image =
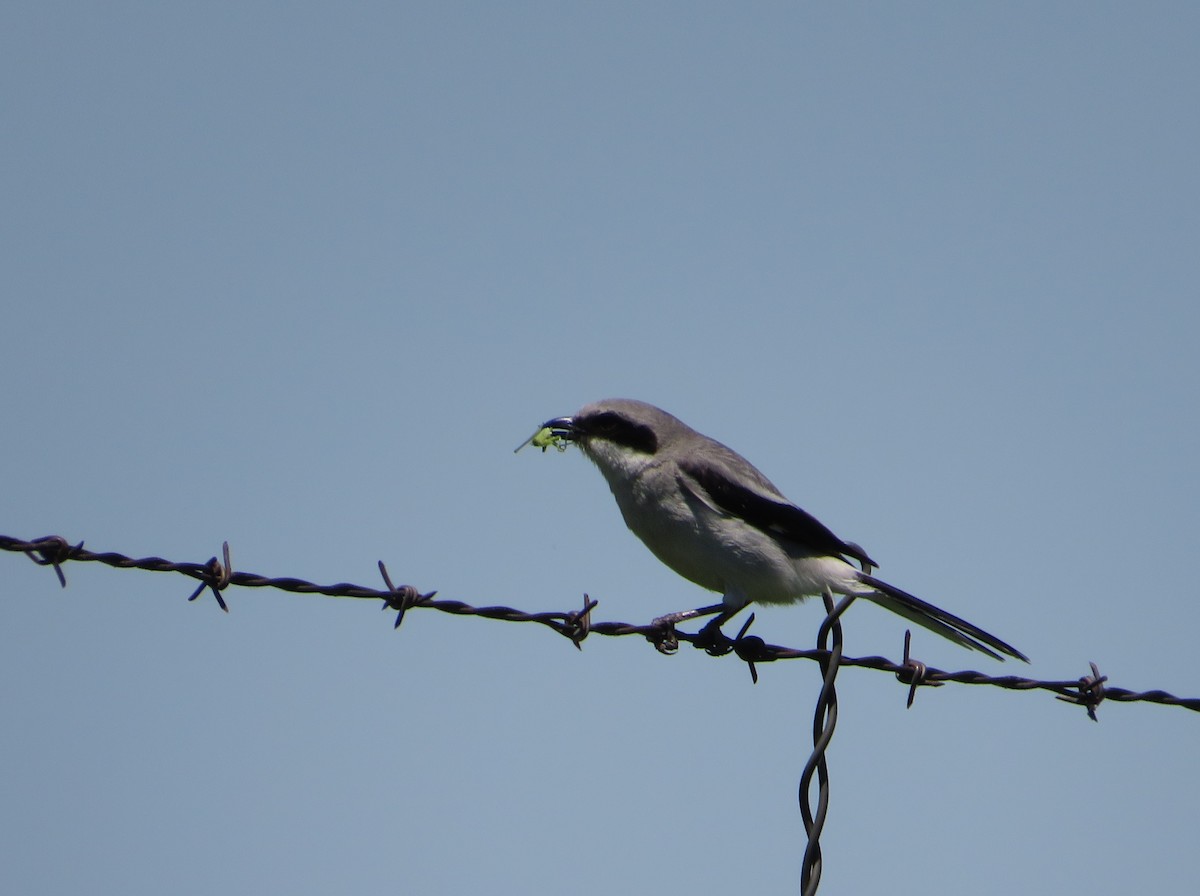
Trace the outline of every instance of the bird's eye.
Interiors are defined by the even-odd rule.
[[[610,434],[616,431],[619,427],[621,422],[617,415],[610,413],[605,413],[597,416],[591,422],[591,428],[598,433]]]
[[[647,425],[638,423],[618,412],[604,411],[581,419],[579,428],[587,436],[596,437],[615,444],[624,446],[646,454],[654,454],[657,449],[657,439],[654,433]]]

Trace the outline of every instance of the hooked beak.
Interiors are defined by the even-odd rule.
[[[565,439],[569,441],[574,440],[579,431],[575,424],[574,419],[569,416],[565,416],[552,419],[543,423],[542,428],[550,430],[552,435],[558,438]]]
[[[523,442],[515,449],[514,453],[531,444],[545,451],[547,447],[553,445],[561,451],[566,449],[566,443],[574,441],[580,431],[573,418],[568,416],[555,418],[546,422],[530,437]]]

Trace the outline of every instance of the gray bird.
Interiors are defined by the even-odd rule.
[[[663,616],[659,621],[672,623],[697,616],[717,614],[717,626],[751,603],[791,603],[828,592],[870,600],[960,645],[1003,660],[999,653],[1028,662],[1027,657],[1009,644],[970,623],[869,574],[876,565],[859,545],[842,540],[807,512],[791,503],[759,470],[730,448],[693,430],[677,418],[648,403],[629,399],[607,399],[584,406],[575,415],[548,420],[530,441],[545,448],[547,437],[576,444],[605,477],[626,523],[659,560],[686,579],[724,596],[721,604]]]

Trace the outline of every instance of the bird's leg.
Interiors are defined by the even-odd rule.
[[[718,627],[733,614],[725,612],[729,609],[723,603],[705,607],[671,613],[656,618],[651,622],[651,626],[673,626],[679,622],[716,614],[718,618],[708,624],[717,623]]]

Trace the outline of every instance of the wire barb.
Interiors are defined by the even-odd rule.
[[[775,659],[766,649],[765,641],[761,637],[746,635],[755,620],[757,614],[751,613],[741,628],[733,643],[733,650],[740,659],[747,663],[753,685],[758,683],[757,662],[769,662]]]
[[[197,578],[201,579],[201,583],[188,598],[189,602],[195,601],[205,588],[210,588],[221,610],[228,613],[229,609],[221,593],[230,583],[232,579],[232,573],[229,544],[226,540],[223,544],[223,562],[214,556],[194,573]]]
[[[591,611],[598,605],[598,601],[594,601],[585,593],[583,597],[583,609],[566,615],[561,633],[573,643],[577,650],[582,650],[582,641],[589,635],[591,628]]]
[[[393,584],[386,567],[383,561],[378,561],[378,568],[387,587],[387,592],[384,596],[382,610],[393,609],[398,612],[394,624],[394,629],[398,629],[403,621],[405,615],[408,610],[426,603],[431,600],[438,592],[432,591],[422,595],[413,585],[403,585],[398,588]]]
[[[921,686],[940,687],[945,683],[941,681],[928,681],[929,667],[924,663],[912,658],[910,652],[912,630],[906,630],[904,640],[902,669],[896,673],[897,680],[909,686],[906,708],[912,707],[917,689]]]
[[[66,587],[66,579],[62,569],[62,564],[78,556],[82,550],[84,542],[80,542],[72,547],[62,536],[47,536],[30,542],[31,547],[23,552],[35,563],[42,566],[52,566],[54,570],[62,588]]]
[[[1098,722],[1096,710],[1106,696],[1105,682],[1109,679],[1100,674],[1097,664],[1092,661],[1089,665],[1093,674],[1089,676],[1082,676],[1078,681],[1078,693],[1073,695],[1057,695],[1058,700],[1076,705],[1086,706],[1087,716],[1094,722]]]

